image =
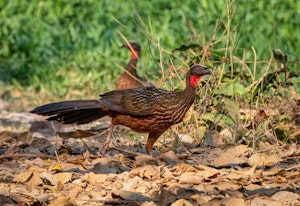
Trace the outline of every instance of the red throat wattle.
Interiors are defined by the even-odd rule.
[[[138,59],[139,55],[137,51],[131,51],[131,59]]]
[[[201,77],[202,76],[197,76],[191,75],[190,78],[190,86],[193,86],[191,87],[196,88],[197,87],[197,83],[200,81]]]

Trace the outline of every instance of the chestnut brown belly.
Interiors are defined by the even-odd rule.
[[[159,118],[156,116],[140,117],[136,116],[122,115],[121,114],[114,116],[112,119],[112,124],[116,125],[118,124],[126,126],[137,132],[143,133],[147,133],[159,131],[164,130],[170,127],[172,124],[171,122],[167,121],[163,118]]]

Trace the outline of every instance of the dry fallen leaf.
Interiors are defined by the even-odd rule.
[[[217,188],[221,191],[237,191],[241,189],[242,188],[241,183],[243,182],[238,181],[240,182],[235,182],[233,181],[230,183],[227,182],[229,181],[223,182],[222,181],[217,184]]]
[[[211,196],[207,195],[200,194],[202,195],[197,194],[190,197],[198,204],[196,205],[203,205],[210,201],[212,198]]]
[[[25,184],[28,186],[29,190],[35,189],[37,186],[42,185],[43,185],[43,181],[42,180],[40,177],[40,172],[36,171],[33,171],[33,175],[32,176]]]
[[[91,185],[95,185],[100,184],[106,181],[108,177],[108,175],[106,174],[96,174],[92,172],[88,172],[90,173],[86,173],[84,177],[84,179],[90,183]]]
[[[41,203],[46,204],[49,200],[49,194],[41,194],[34,197]]]
[[[247,159],[245,156],[250,152],[248,151],[252,150],[245,145],[240,145],[226,149],[223,153],[220,153],[213,161],[214,166],[218,167],[231,166],[240,164],[247,163]]]
[[[168,152],[161,154],[160,155],[161,159],[162,159],[170,165],[176,165],[174,164],[178,163],[179,160],[177,156],[174,152],[173,150],[169,150]]]
[[[186,147],[189,149],[191,149],[195,148],[196,144],[195,143],[195,139],[194,139],[188,135],[186,134],[179,134],[178,137],[179,138],[181,143]]]
[[[135,157],[135,159],[136,163],[135,161],[135,166],[138,167],[146,165],[158,165],[158,164],[154,157],[147,155],[143,154],[141,154]]]
[[[220,202],[221,205],[232,206],[246,206],[246,204],[244,200],[245,199],[233,197],[229,197],[229,198],[222,199]]]
[[[117,190],[112,193],[113,198],[120,198],[124,200],[129,200],[141,202],[148,201],[152,201],[152,198],[147,197],[138,193],[122,190]]]
[[[251,202],[251,205],[266,206],[282,206],[282,204],[280,202],[276,201],[273,200],[268,197],[258,197],[254,198]]]
[[[15,182],[19,182],[24,183],[28,181],[33,175],[33,172],[28,170],[25,170],[27,171],[18,174],[14,177],[13,181]]]
[[[196,176],[193,172],[192,174],[194,175],[186,176],[181,176],[176,178],[179,182],[181,184],[189,184],[194,185],[194,184],[196,185],[201,184],[204,178],[204,177],[197,175]]]
[[[256,166],[255,164],[253,167],[249,169],[237,170],[231,170],[229,174],[225,176],[227,177],[226,178],[233,180],[236,180],[247,179],[254,175],[255,174]]]
[[[11,199],[15,202],[19,203],[19,205],[31,205],[35,202],[34,199],[36,199],[29,194],[31,193],[25,193],[15,192],[15,191],[9,194],[9,195]]]
[[[51,201],[52,202],[48,205],[51,206],[57,206],[61,205],[68,206],[76,205],[76,201],[70,197],[59,196],[59,197]]]
[[[175,167],[177,168],[179,172],[183,173],[188,172],[196,172],[198,169],[193,166],[190,165],[185,163],[182,163],[179,165]]]
[[[282,168],[277,165],[273,167],[268,169],[269,170],[266,170],[262,172],[262,176],[272,176],[276,175],[282,171]]]
[[[193,204],[188,201],[184,199],[180,199],[176,201],[171,204],[171,206],[193,206]]]
[[[90,194],[91,199],[98,199],[106,196],[107,194],[108,193],[104,190],[102,189],[100,190],[93,190],[89,191],[89,196]]]
[[[222,153],[217,157],[214,159],[213,164],[215,167],[219,167],[232,166],[241,164],[246,163],[246,160],[235,155],[234,153],[225,152],[223,153]]]
[[[71,181],[73,174],[72,172],[62,172],[54,174],[54,176],[56,180],[56,182],[60,182],[60,183],[64,184]]]
[[[156,206],[156,205],[152,200],[151,202],[145,201],[147,202],[143,202],[140,206]]]
[[[274,155],[270,155],[265,153],[257,153],[252,155],[251,155],[248,162],[250,165],[265,166],[270,166],[275,164],[279,162],[280,162],[281,158],[277,155],[273,154]]]
[[[288,146],[288,147],[282,156],[286,158],[287,157],[289,157],[297,153],[298,150],[299,152],[300,146],[294,143]]]
[[[94,165],[94,168],[88,171],[93,172],[99,174],[111,174],[109,173],[115,174],[117,173],[119,169],[119,165],[118,162],[114,161],[110,161],[112,160],[109,158],[100,158],[100,161]]]
[[[177,196],[177,195],[170,191],[169,191],[162,187],[160,190],[160,194],[158,196],[158,201],[159,205],[167,205],[171,203],[176,200]]]
[[[45,150],[46,148],[51,146],[52,144],[45,138],[36,138],[34,139],[33,139],[30,145],[33,147],[37,148],[41,151]]]
[[[205,144],[212,147],[219,147],[225,144],[225,142],[224,142],[222,137],[219,132],[215,130],[210,130],[212,131],[208,131],[205,135],[204,137],[205,141]]]
[[[145,166],[137,168],[132,169],[130,172],[130,177],[139,176],[143,178],[146,178],[150,180],[155,180],[160,178],[160,169],[157,167],[150,165],[145,165]]]
[[[57,185],[57,181],[53,174],[48,172],[42,172],[40,175],[40,176],[44,181],[48,181],[50,184],[50,185],[54,186]]]
[[[287,191],[280,191],[276,193],[270,198],[273,200],[275,200],[282,203],[284,205],[295,205],[299,203],[300,203],[300,195],[298,194]]]
[[[250,184],[246,186],[244,186],[244,190],[245,189],[247,194],[250,195],[258,194],[263,196],[265,195],[269,196],[275,193],[277,190],[278,189],[267,186],[264,186],[256,184]]]
[[[202,178],[209,178],[221,173],[221,171],[214,168],[199,164],[198,166],[197,164],[197,168],[199,168],[199,171],[198,171],[194,174],[197,175],[204,177]]]
[[[6,130],[4,130],[0,132],[0,138],[1,142],[5,142],[12,143],[15,141],[14,137],[15,139],[15,134],[14,136],[13,132]]]

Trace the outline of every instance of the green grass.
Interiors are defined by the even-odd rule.
[[[32,86],[39,91],[40,87],[44,86],[57,92],[59,97],[65,95],[68,87],[82,88],[95,81],[97,89],[101,92],[115,88],[111,84],[121,72],[119,65],[125,65],[128,58],[127,52],[118,49],[123,40],[119,33],[123,34],[127,39],[133,39],[141,43],[143,47],[143,57],[140,64],[142,72],[160,76],[158,67],[166,68],[175,57],[170,52],[182,44],[195,43],[201,45],[207,45],[213,39],[219,42],[213,48],[222,52],[220,58],[230,58],[234,57],[254,63],[253,46],[258,61],[269,60],[272,48],[278,48],[289,54],[290,70],[295,71],[299,60],[298,56],[300,41],[298,37],[300,24],[299,15],[300,3],[296,1],[260,1],[255,3],[247,1],[227,1],[193,1],[153,1],[149,2],[135,1],[126,2],[110,1],[69,1],[65,0],[53,1],[47,0],[45,1],[2,1],[1,5],[0,20],[1,29],[0,66],[1,81],[18,85],[22,88]],[[180,61],[175,61],[176,64],[184,65],[189,63],[192,59],[184,59],[183,53],[176,54]],[[73,82],[70,78],[71,72],[83,77]],[[262,74],[263,69],[257,69],[256,77]],[[162,59],[160,59],[160,48],[166,49],[161,52]],[[249,64],[250,70],[253,70],[253,66]],[[239,72],[239,68],[235,69]]]

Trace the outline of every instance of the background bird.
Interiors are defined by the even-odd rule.
[[[125,69],[125,70],[119,78],[116,83],[116,89],[127,89],[140,87],[149,86],[154,86],[144,78],[138,76],[137,73],[137,64],[141,54],[141,49],[140,45],[136,42],[130,41],[132,42],[127,42],[122,45],[122,47],[127,48],[131,53],[131,57]]]

